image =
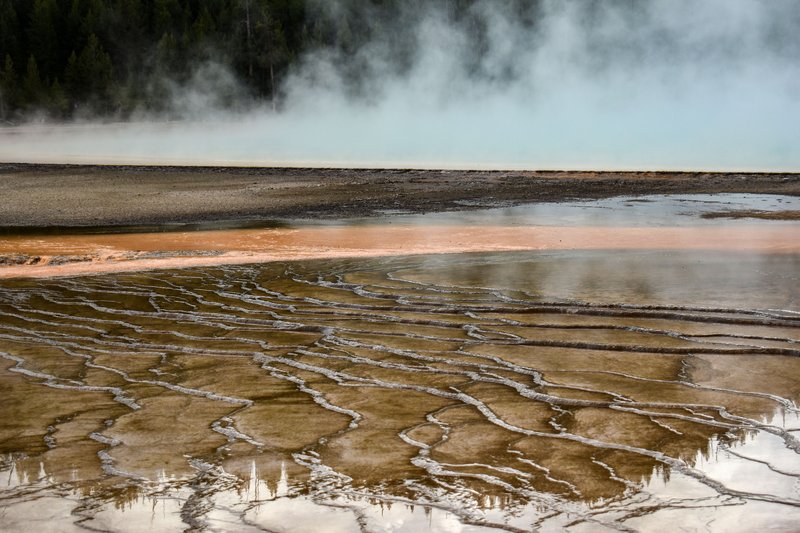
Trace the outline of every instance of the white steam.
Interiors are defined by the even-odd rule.
[[[141,122],[126,124],[59,127],[27,126],[0,132],[0,161],[25,161],[284,165],[494,168],[771,170],[800,171],[800,5],[794,0],[544,0],[529,13],[536,23],[523,23],[507,2],[486,0],[468,14],[485,28],[479,42],[443,9],[412,7],[397,22],[414,45],[404,57],[396,48],[396,39],[377,37],[350,56],[328,50],[317,51],[300,61],[282,89],[283,101],[278,113],[266,107],[239,114],[223,114],[215,107],[220,92],[236,93],[220,70],[199,70],[195,85],[176,92],[175,107],[192,120],[176,123]]]

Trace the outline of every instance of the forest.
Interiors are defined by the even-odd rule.
[[[13,124],[32,119],[64,120],[102,117],[125,120],[137,112],[171,114],[172,93],[191,81],[201,65],[218,65],[217,70],[206,75],[233,77],[226,90],[216,91],[214,104],[223,107],[239,107],[257,104],[280,106],[282,82],[295,64],[311,51],[328,50],[345,58],[352,58],[377,32],[391,43],[401,69],[404,57],[413,53],[413,36],[403,30],[405,20],[415,12],[411,3],[430,8],[429,2],[392,0],[163,0],[0,0],[0,123]],[[470,8],[476,0],[444,0],[435,4],[451,19],[465,26],[475,26],[475,47],[480,47],[480,17],[470,17]],[[341,67],[351,69],[357,78],[358,61],[349,61]],[[532,2],[518,1],[521,13],[529,13]]]

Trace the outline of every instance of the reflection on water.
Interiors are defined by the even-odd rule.
[[[469,211],[430,213],[421,215],[393,213],[381,219],[370,218],[342,221],[310,220],[303,223],[323,225],[384,224],[431,225],[435,224],[472,225],[501,224],[511,226],[575,226],[582,227],[601,226],[605,227],[714,226],[737,226],[763,222],[756,219],[740,220],[707,218],[703,215],[727,212],[757,211],[766,213],[793,212],[800,210],[800,198],[782,195],[746,194],[730,194],[651,195],[632,197],[615,197],[597,200],[527,204]],[[774,220],[768,224],[775,227]]]
[[[5,417],[0,429],[2,524],[3,530],[224,531],[476,531],[497,527],[509,530],[674,530],[675,524],[724,531],[769,527],[790,532],[800,518],[800,420],[795,402],[800,395],[800,256],[686,252],[564,251],[332,260],[153,272],[52,280],[4,280],[0,288],[0,399]]]

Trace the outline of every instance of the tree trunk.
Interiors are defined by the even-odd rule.
[[[276,108],[275,87],[273,62],[270,60],[270,80],[271,98],[272,110],[275,112]]]
[[[246,0],[245,4],[246,10],[246,28],[247,44],[248,66],[248,73],[250,78],[253,79],[253,58],[251,42],[251,31],[250,8],[250,1]]]

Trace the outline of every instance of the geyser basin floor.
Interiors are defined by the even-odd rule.
[[[800,254],[564,251],[346,259],[39,280],[0,281],[0,394],[5,416],[0,426],[2,529],[6,531],[55,530],[158,531],[316,531],[476,531],[498,527],[513,531],[673,530],[680,526],[718,531],[795,530],[800,514],[797,401],[800,396]]]
[[[499,528],[512,531],[672,531],[679,527],[718,531],[795,530],[800,518],[800,316],[798,223],[792,220],[703,218],[708,212],[756,210],[773,213],[797,210],[797,198],[774,196],[720,195],[632,198],[420,216],[397,216],[276,228],[157,234],[3,236],[3,247],[19,255],[50,252],[62,256],[90,250],[216,250],[228,253],[277,247],[287,253],[377,252],[444,251],[446,246],[486,245],[489,253],[343,258],[44,279],[0,280],[0,493],[2,530],[221,531],[477,531]],[[513,245],[540,250],[500,252]]]

